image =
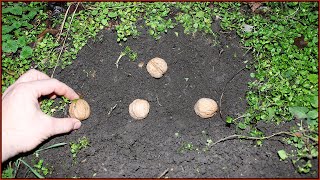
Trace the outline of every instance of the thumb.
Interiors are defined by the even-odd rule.
[[[52,135],[60,134],[70,132],[71,130],[75,130],[80,128],[81,124],[82,123],[78,120],[74,118],[56,118],[52,117],[51,122],[52,125],[51,132]]]

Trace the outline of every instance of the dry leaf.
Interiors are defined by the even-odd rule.
[[[48,28],[46,29],[41,33],[38,35],[38,39],[37,42],[41,42],[44,37],[47,33],[49,33],[54,36],[60,31],[56,29],[50,29]]]
[[[263,4],[260,2],[249,2],[249,4],[251,8],[252,12],[254,12]]]
[[[301,35],[301,37],[298,37],[294,39],[294,45],[295,45],[300,49],[301,49],[307,46],[308,42],[304,40],[304,35]]]

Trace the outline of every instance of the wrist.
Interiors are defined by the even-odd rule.
[[[10,140],[10,136],[8,132],[7,131],[3,131],[2,134],[2,162],[3,162],[14,156],[18,154],[16,151],[16,146],[15,148],[14,144],[12,140]]]

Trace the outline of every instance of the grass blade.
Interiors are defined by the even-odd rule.
[[[41,175],[29,165],[24,161],[21,159],[18,160],[21,162],[29,168],[34,174],[37,178],[45,178]]]
[[[66,145],[68,143],[58,143],[56,144],[55,144],[45,148],[37,150],[36,153],[38,153],[38,152],[50,149],[62,146]]]

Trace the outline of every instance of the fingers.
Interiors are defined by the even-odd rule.
[[[17,81],[15,83],[29,82],[32,81],[47,79],[49,79],[51,78],[47,75],[37,70],[33,69],[30,70],[26,72],[26,73],[19,77]]]
[[[50,129],[49,131],[51,136],[58,134],[61,134],[69,132],[73,130],[79,129],[81,126],[81,122],[78,120],[74,118],[58,118],[50,117],[50,119],[52,127],[48,128]]]
[[[33,81],[46,79],[50,79],[51,78],[47,75],[41,72],[34,69],[31,69],[21,76],[10,86],[8,88],[3,94],[2,97],[6,97],[4,96],[18,84],[20,83]]]
[[[57,97],[54,93],[50,93],[52,94],[48,95],[50,99],[55,99]]]
[[[37,98],[48,95],[53,94],[59,95],[60,96],[64,96],[71,100],[80,98],[79,97],[79,95],[71,88],[65,84],[55,79],[44,79],[46,80],[34,81],[30,82],[27,84],[34,92],[34,96]]]

